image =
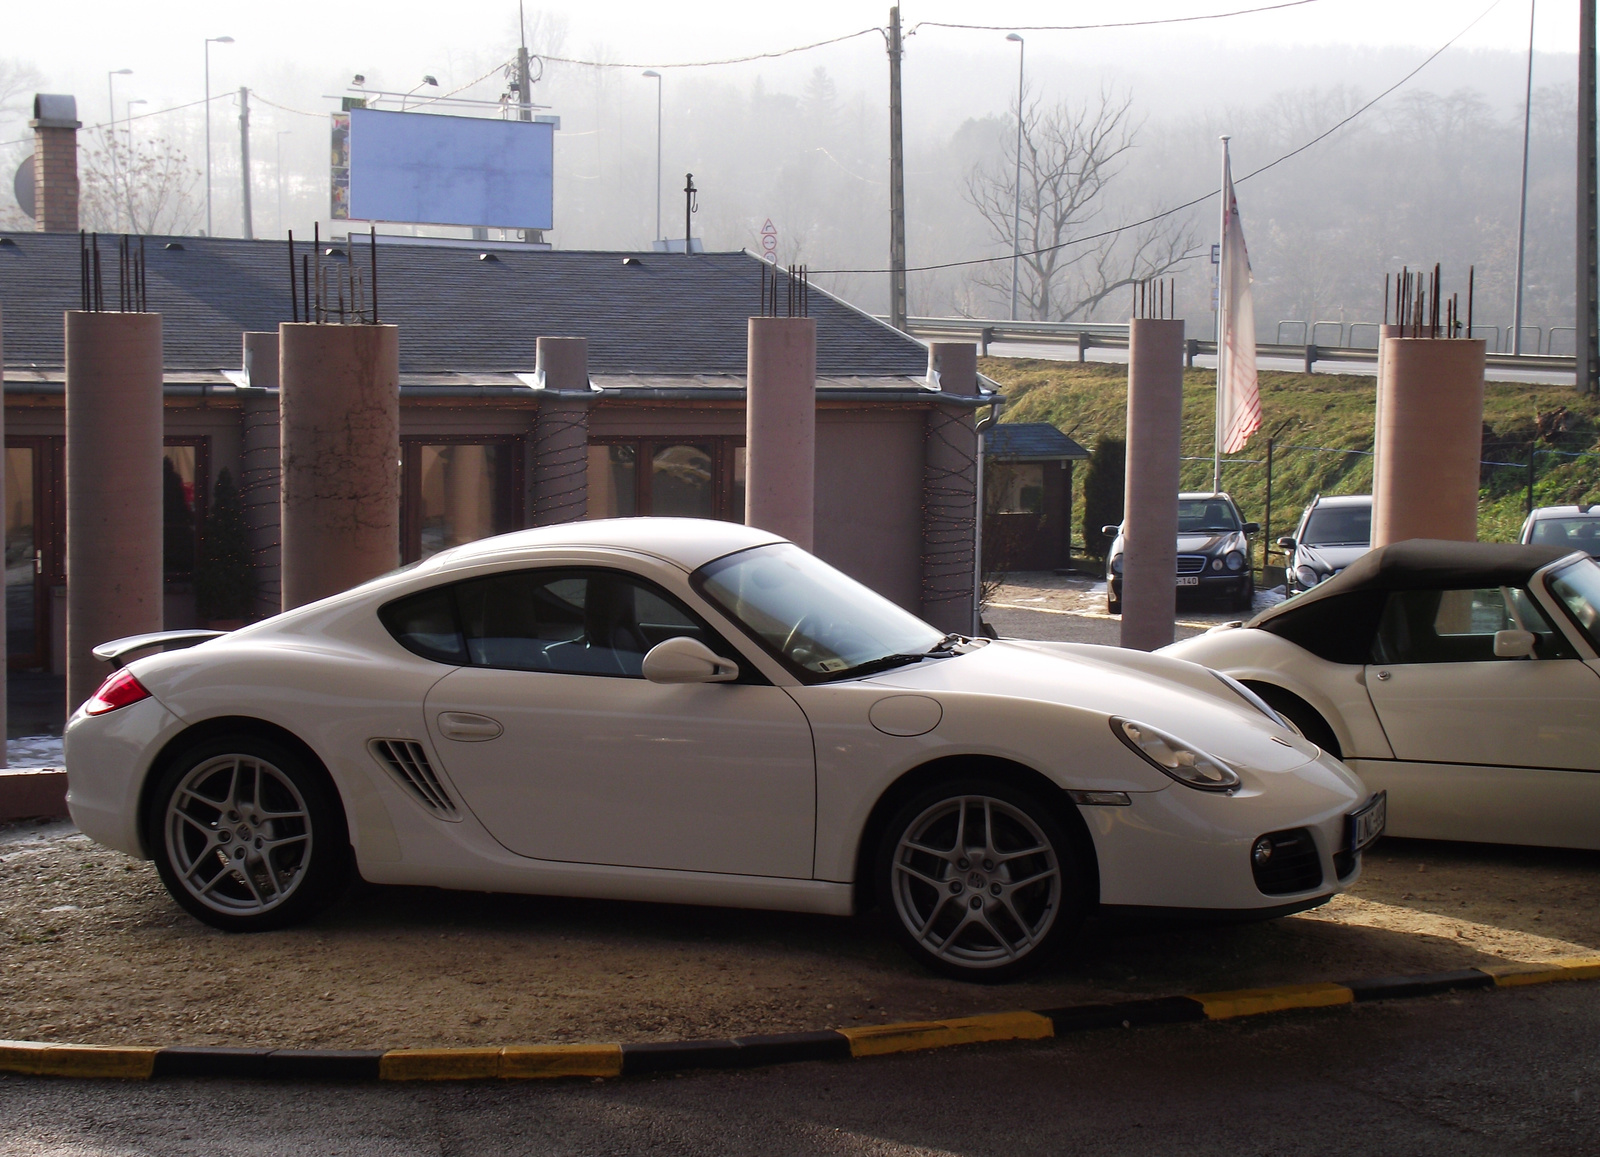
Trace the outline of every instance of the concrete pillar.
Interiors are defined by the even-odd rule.
[[[977,530],[977,435],[972,412],[964,407],[931,405],[925,420],[922,550],[921,617],[941,630],[966,634],[973,632],[975,550]]]
[[[753,317],[748,320],[746,435],[746,524],[784,536],[808,551],[814,546],[816,397],[816,320],[802,317]]]
[[[946,394],[973,395],[977,393],[977,346],[972,343],[948,342],[934,342],[929,344],[928,380]]]
[[[1184,320],[1134,318],[1130,323],[1130,353],[1128,386],[1121,642],[1122,647],[1151,651],[1174,642],[1177,515],[1182,415]]]
[[[7,687],[6,683],[8,663],[0,657],[0,767],[7,766],[6,749],[6,732],[7,722],[6,709]],[[4,369],[3,314],[0,314],[0,452],[4,446],[4,414],[3,397]],[[0,529],[3,529],[3,517],[6,511],[5,496],[5,469],[0,464]],[[4,644],[6,637],[4,627],[0,624],[0,651],[8,657],[8,649]]]
[[[280,327],[281,489],[282,597],[285,610],[336,594],[399,565],[399,451],[398,328],[391,325],[324,325],[284,322]]]
[[[530,475],[532,495],[532,526],[552,525],[585,519],[588,507],[587,478],[588,416],[594,397],[587,369],[587,339],[570,337],[538,337],[535,374],[543,389],[535,427]]]
[[[162,317],[152,313],[97,313],[68,311],[65,316],[67,521],[67,687],[69,712],[87,700],[112,669],[92,656],[92,647],[115,638],[163,629],[163,400]]]
[[[1380,357],[1381,390],[1376,428],[1373,530],[1374,547],[1416,537],[1476,541],[1484,392],[1485,342],[1481,339],[1390,338],[1383,341]]]
[[[34,100],[34,116],[28,123],[35,133],[34,170],[34,218],[36,232],[77,232],[79,228],[79,187],[76,133],[81,124],[76,117],[75,98],[69,95],[37,94]]]
[[[279,380],[279,335],[275,332],[246,332],[243,336],[243,364],[251,389],[241,392],[242,428],[240,490],[256,584],[256,615],[263,618],[282,611],[280,531],[281,486]]]
[[[1383,348],[1387,338],[1404,336],[1404,326],[1384,323],[1378,326],[1377,351],[1377,366],[1374,415],[1375,425],[1372,471],[1374,494],[1378,475],[1378,453],[1376,429],[1377,415],[1382,412],[1384,383],[1383,364]]]

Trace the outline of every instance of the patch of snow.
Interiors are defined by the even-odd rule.
[[[32,736],[6,740],[6,763],[11,768],[59,768],[64,767],[63,741],[61,736]]]

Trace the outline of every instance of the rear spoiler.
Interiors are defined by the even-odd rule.
[[[94,657],[111,663],[113,667],[121,668],[125,658],[139,652],[156,648],[164,650],[188,648],[221,636],[228,632],[206,629],[189,629],[133,635],[103,643],[93,648],[92,653]]]

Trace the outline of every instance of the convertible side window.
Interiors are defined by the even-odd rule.
[[[1534,656],[1540,659],[1577,658],[1569,643],[1552,625],[1525,591],[1499,588],[1397,591],[1389,594],[1373,647],[1372,662],[1384,664],[1495,662],[1494,636],[1500,630],[1527,629],[1536,636]]]

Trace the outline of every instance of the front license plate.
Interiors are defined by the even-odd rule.
[[[1348,849],[1352,852],[1359,852],[1371,844],[1383,833],[1386,823],[1386,792],[1379,792],[1362,808],[1349,816],[1350,844]]]
[[[1180,587],[1198,587],[1200,583],[1199,576],[1178,576],[1176,579],[1176,585]]]

